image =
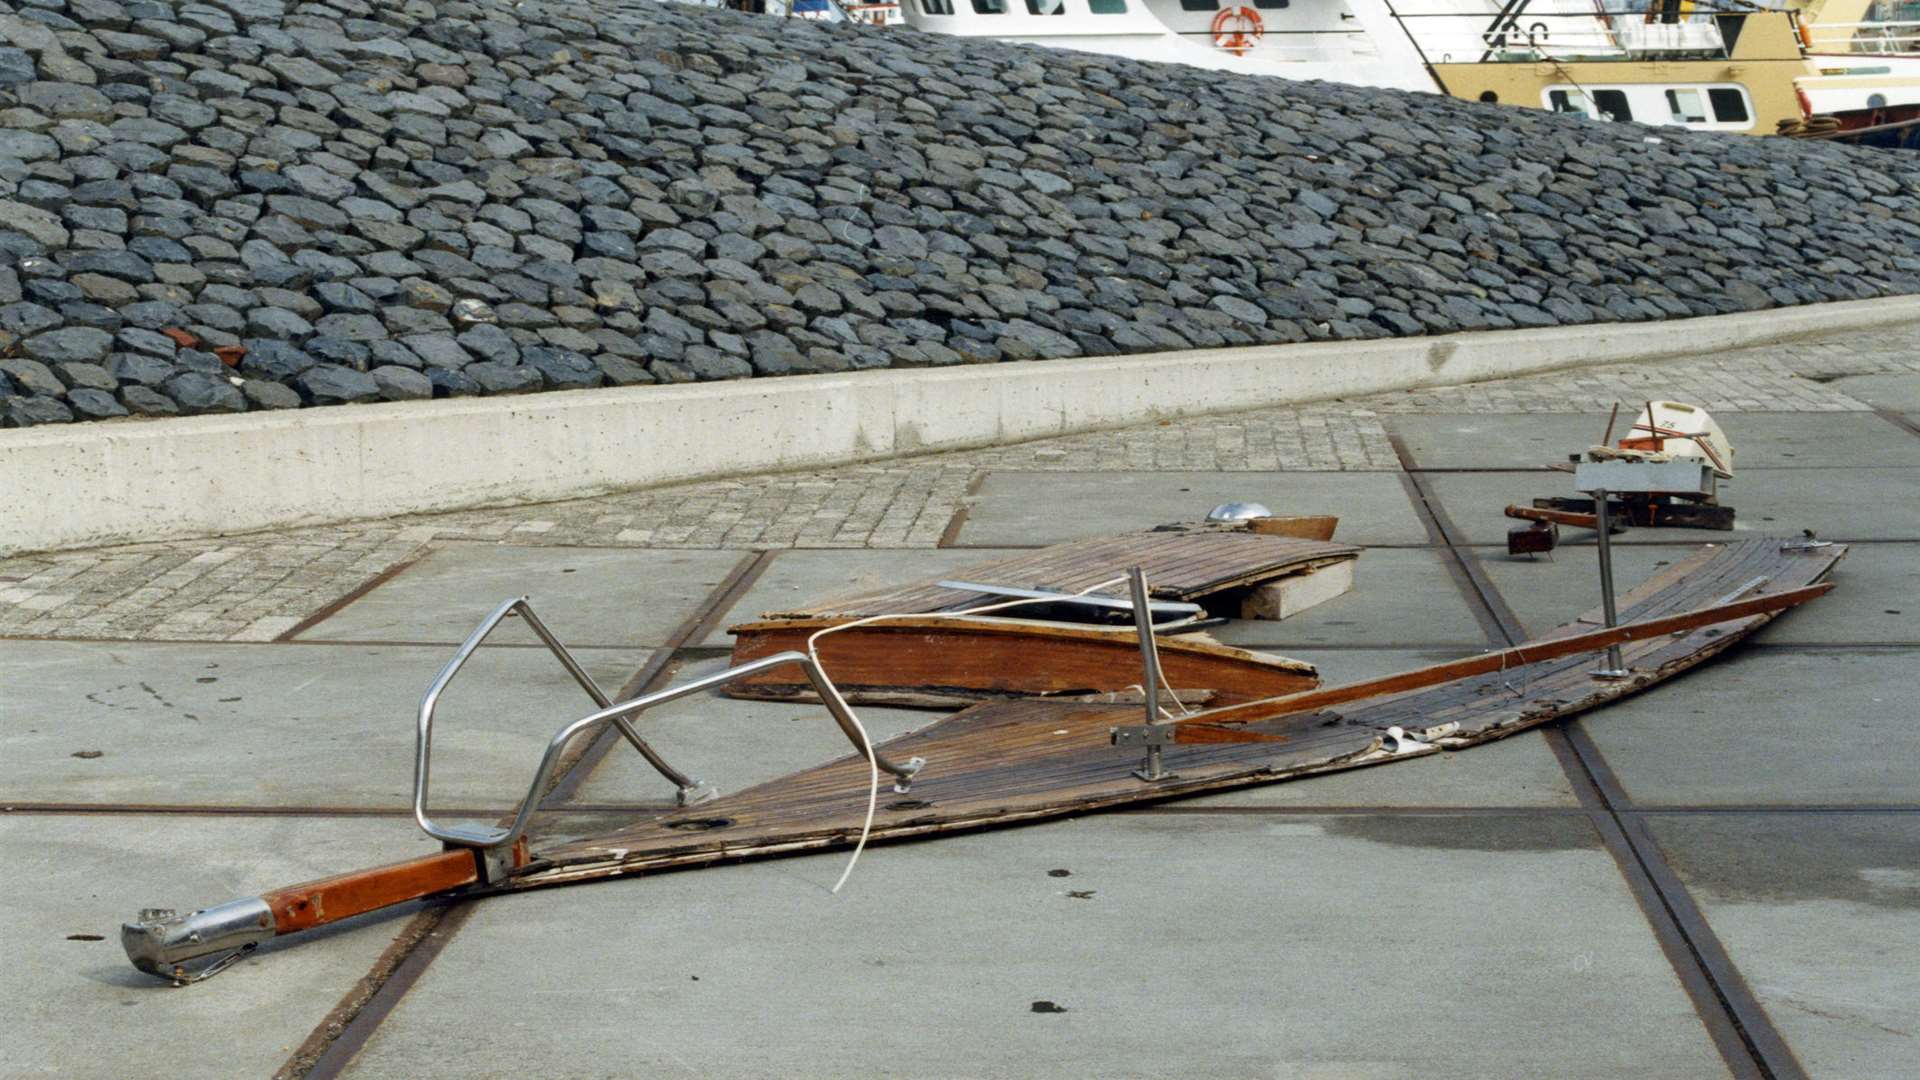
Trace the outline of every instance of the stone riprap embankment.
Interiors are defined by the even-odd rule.
[[[278,0],[6,0],[0,10],[0,414],[5,425],[769,375],[1677,317],[1920,291],[1920,158],[1902,154],[1596,123],[1439,98],[1247,77],[895,31],[832,27],[638,0],[287,3]]]

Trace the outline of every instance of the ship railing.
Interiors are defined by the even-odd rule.
[[[1818,54],[1902,55],[1920,54],[1920,21],[1890,21],[1886,22],[1817,23],[1806,26],[1809,51]]]
[[[1271,57],[1279,54],[1296,61],[1336,61],[1356,56],[1371,56],[1376,54],[1376,45],[1365,29],[1323,29],[1292,31],[1267,31],[1255,44],[1237,48],[1221,40],[1220,36],[1210,31],[1181,31],[1179,36],[1189,41],[1222,50]]]
[[[1667,58],[1727,59],[1728,49],[1718,24],[1706,18],[1675,22],[1649,22],[1645,12],[1588,11],[1545,12],[1521,10],[1516,12],[1409,11],[1396,6],[1394,14],[1429,63],[1518,62]]]

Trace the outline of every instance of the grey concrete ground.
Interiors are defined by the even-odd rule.
[[[735,480],[572,503],[0,560],[0,933],[14,968],[0,989],[0,1076],[845,1076],[1702,1077],[1896,1077],[1920,1074],[1920,889],[1915,707],[1920,701],[1920,436],[1898,421],[1920,414],[1919,330],[1244,414],[861,467]],[[1284,623],[1231,624],[1222,639],[1314,661],[1332,683],[1423,665],[1548,628],[1597,599],[1591,542],[1576,533],[1550,559],[1509,560],[1501,506],[1569,489],[1566,476],[1537,468],[1598,438],[1612,401],[1688,399],[1714,410],[1739,447],[1739,476],[1725,491],[1743,527],[1858,540],[1832,593],[1717,665],[1585,719],[1462,753],[1098,817],[871,850],[839,895],[840,854],[725,867],[371,918],[253,958],[200,987],[164,990],[125,966],[114,930],[141,906],[189,907],[431,850],[407,814],[417,695],[472,625],[502,598],[526,593],[607,689],[666,683],[718,667],[727,623],[769,609],[962,567],[1024,546],[1195,516],[1227,496],[1343,516],[1342,537],[1366,544],[1353,593]],[[588,701],[519,626],[479,653],[447,699],[434,800],[451,817],[496,815],[524,790],[540,743]],[[839,752],[818,709],[700,697],[653,713],[647,731],[676,763],[730,791]],[[634,754],[617,745],[581,766],[540,829],[590,832],[671,794]],[[1620,576],[1637,581],[1713,535],[1642,529],[1621,538]],[[865,709],[876,734],[905,732],[937,713]]]

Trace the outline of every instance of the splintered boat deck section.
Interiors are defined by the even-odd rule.
[[[1622,647],[1631,678],[1595,679],[1596,654],[1576,654],[1417,690],[1381,694],[1325,711],[1289,714],[1245,725],[1245,730],[1284,737],[1284,741],[1181,744],[1164,749],[1169,779],[1149,784],[1133,776],[1142,752],[1109,744],[1109,727],[1143,721],[1139,706],[1027,700],[975,706],[883,745],[895,757],[923,756],[927,764],[906,796],[883,790],[873,833],[876,841],[1012,823],[1294,778],[1462,748],[1585,711],[1648,687],[1713,657],[1774,617],[1764,613]],[[542,847],[509,887],[530,888],[656,869],[848,845],[857,838],[866,811],[869,771],[865,757],[850,756],[722,798],[656,816],[605,836]],[[1705,548],[1621,597],[1621,623],[1707,608],[1732,595],[1760,596],[1821,581],[1846,551],[1840,544],[1799,550],[1771,537]],[[1590,631],[1601,621],[1592,613],[1544,636],[1542,640]],[[1386,730],[1397,725],[1422,742],[1387,745]]]
[[[957,570],[943,578],[1005,587],[1075,593],[1115,577],[1115,567],[1141,567],[1155,599],[1190,601],[1229,589],[1316,568],[1327,563],[1356,557],[1361,549],[1353,545],[1256,533],[1238,526],[1194,524],[1066,543]],[[951,612],[1000,599],[981,592],[946,588],[929,581],[890,590],[828,600],[805,608],[766,613],[766,619],[842,619],[883,614]],[[1114,596],[1125,595],[1123,584],[1103,591]]]
[[[1140,682],[1138,637],[1133,630],[1051,624],[1012,619],[918,615],[856,627],[819,639],[818,655],[846,700],[859,703],[958,706],[989,697],[1024,697],[1118,691]],[[1311,689],[1319,683],[1313,664],[1193,638],[1168,637],[1158,643],[1163,673],[1171,686],[1212,689],[1220,702],[1243,701]],[[732,658],[735,665],[784,651],[805,650],[811,634],[837,623],[833,620],[799,619],[764,624],[739,639]],[[740,698],[819,700],[802,674],[789,664],[734,683],[725,692]]]

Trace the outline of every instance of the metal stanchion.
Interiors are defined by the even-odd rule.
[[[1598,558],[1604,622],[1607,629],[1617,626],[1617,614],[1611,558],[1608,492],[1602,487],[1591,493],[1594,500],[1597,535]],[[1624,664],[1620,646],[1615,644],[1608,647],[1606,667],[1590,673],[1596,677],[1605,678],[1626,678],[1629,673]]]

